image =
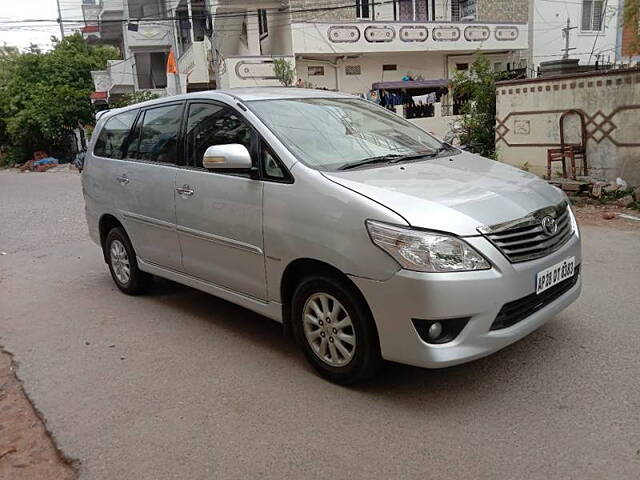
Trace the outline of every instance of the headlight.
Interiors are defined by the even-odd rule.
[[[580,238],[580,233],[576,218],[572,208],[570,204],[568,207],[570,220],[573,232],[574,232],[577,238]]]
[[[404,228],[375,221],[367,220],[366,225],[372,242],[389,254],[405,269],[423,272],[446,272],[480,270],[489,269],[490,265],[480,254],[464,241],[455,237]]]

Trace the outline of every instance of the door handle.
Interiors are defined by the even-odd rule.
[[[184,187],[178,187],[175,189],[178,194],[185,196],[191,196],[194,194],[194,190],[187,184],[186,184],[182,186]]]
[[[118,182],[122,185],[125,185],[129,183],[130,181],[126,174],[124,174],[117,177],[116,178]]]

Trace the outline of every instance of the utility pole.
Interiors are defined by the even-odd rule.
[[[61,39],[62,41],[65,37],[64,28],[62,19],[60,3],[60,0],[57,0],[58,18],[57,20],[59,24],[61,35]]]
[[[568,59],[569,57],[569,51],[571,50],[575,50],[575,46],[574,48],[570,48],[569,45],[570,35],[570,31],[577,28],[577,26],[571,27],[569,18],[567,18],[567,22],[566,27],[562,28],[563,36],[565,39],[565,46],[563,50],[563,59]]]

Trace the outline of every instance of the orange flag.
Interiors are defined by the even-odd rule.
[[[167,73],[173,74],[177,74],[177,66],[175,56],[173,50],[174,49],[171,49],[168,56],[167,61]]]

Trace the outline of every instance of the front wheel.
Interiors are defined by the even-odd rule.
[[[343,280],[325,277],[313,277],[304,280],[295,291],[292,306],[292,321],[296,338],[312,366],[324,377],[334,382],[342,384],[351,384],[370,378],[380,366],[381,360],[378,337],[372,317],[367,306],[352,286]]]
[[[127,294],[134,295],[141,293],[146,290],[151,280],[151,275],[138,269],[135,251],[128,237],[122,228],[116,227],[109,231],[106,238],[104,247],[107,261],[111,275],[118,288],[123,292]]]

